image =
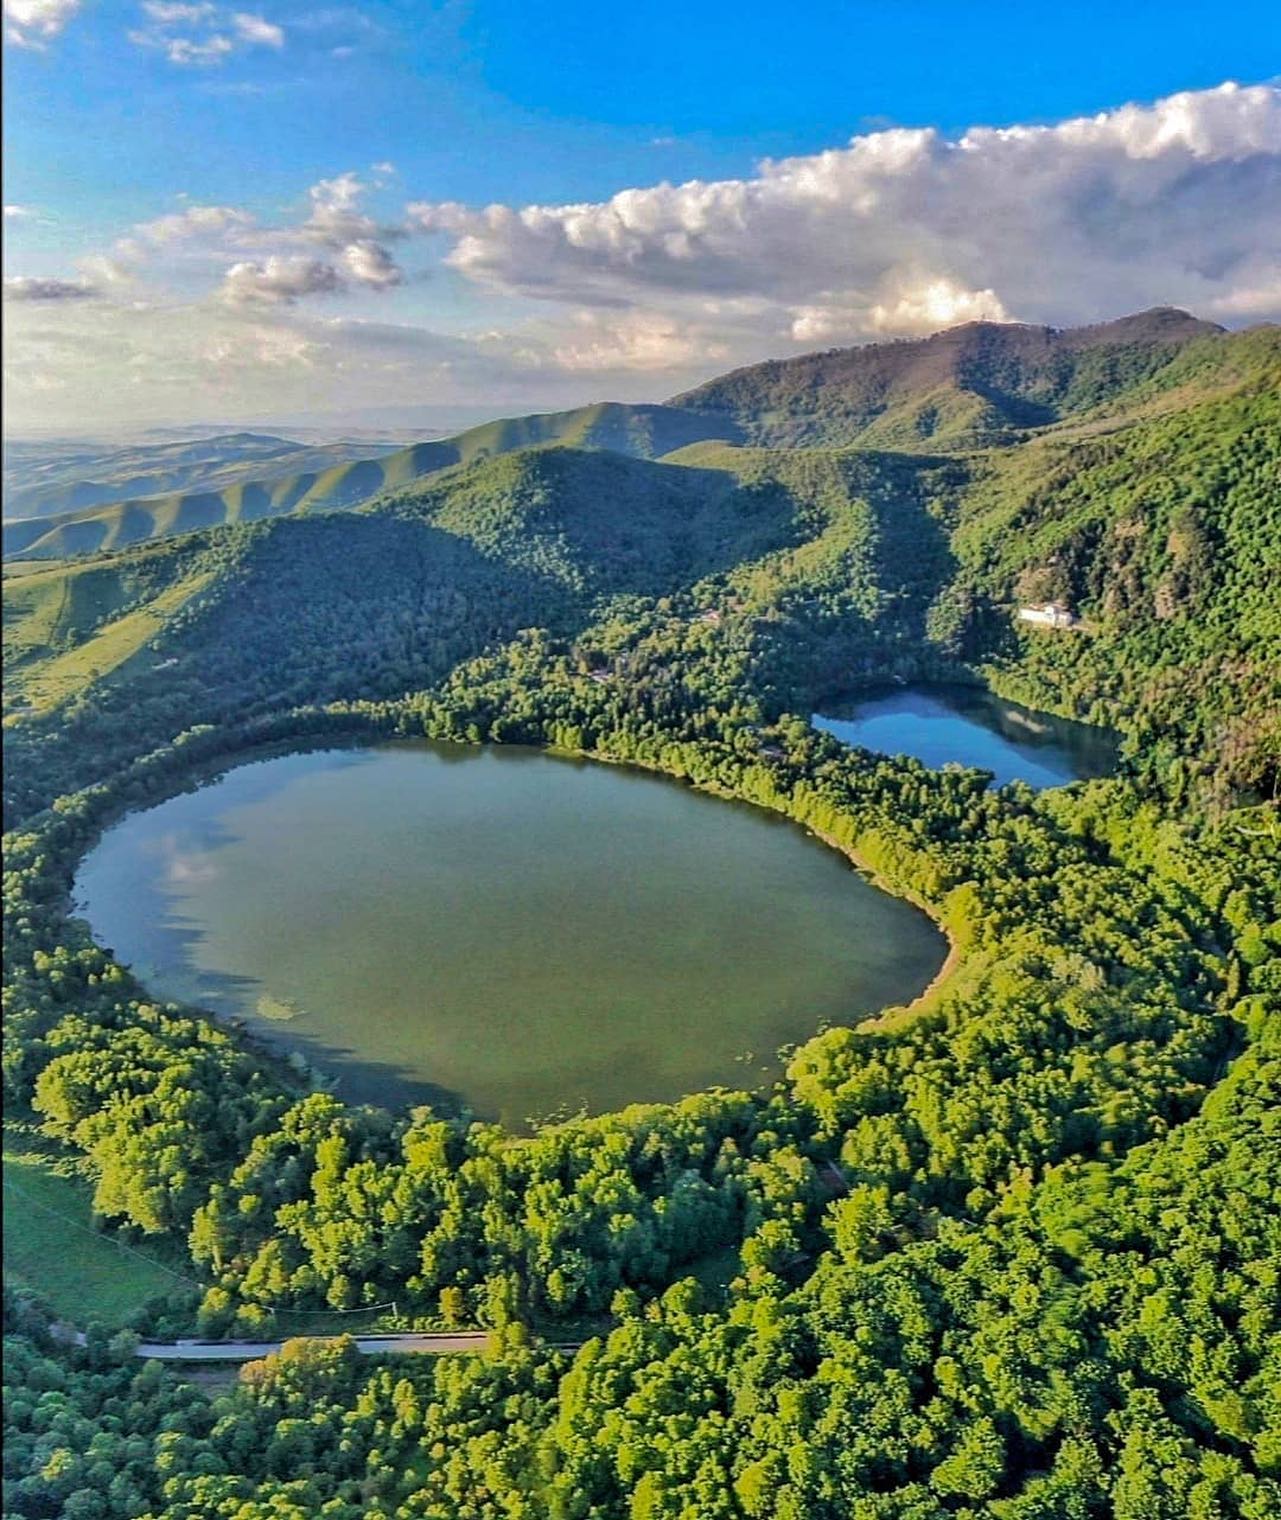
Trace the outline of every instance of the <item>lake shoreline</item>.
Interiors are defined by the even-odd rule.
[[[394,1109],[449,1098],[509,1126],[568,1101],[609,1113],[633,1101],[662,1102],[735,1079],[705,1054],[726,1044],[725,1062],[806,1042],[823,1027],[856,1027],[932,986],[949,948],[927,906],[876,878],[858,856],[840,852],[858,875],[853,884],[789,796],[756,796],[752,782],[690,786],[677,757],[651,756],[648,764],[564,747],[459,744],[406,737],[371,746],[323,745],[319,754],[276,754],[268,764],[231,765],[213,793],[200,786],[138,811],[112,845],[102,835],[74,876],[76,908],[101,945],[111,945],[150,995],[200,1010],[283,1052],[286,1061],[328,1073],[348,1101]],[[462,953],[453,934],[439,944],[423,929],[442,996],[425,1000],[387,947],[373,958],[381,980],[353,989],[315,951],[304,928],[315,901],[331,912],[332,895],[290,894],[289,881],[320,817],[346,819],[344,876],[364,883],[346,908],[363,954],[379,941],[360,904],[378,902],[378,885],[359,874],[366,867],[381,879],[394,852],[388,828],[402,834],[412,817],[416,870],[430,877],[437,913],[458,896],[456,866],[447,840],[422,849],[428,818],[440,827],[440,794],[484,799],[478,811],[463,811],[469,862],[488,859],[481,842],[509,844],[518,831],[504,813],[531,789],[542,801],[521,817],[554,820],[567,805],[583,842],[575,882],[599,868],[603,881],[578,913],[577,939],[594,925],[610,953],[589,958],[596,967],[626,962],[626,986],[604,985],[590,996],[549,995],[543,981],[560,976],[577,943],[531,933],[532,909],[520,908],[485,965],[519,965],[515,986],[542,989],[525,1008],[531,1038],[545,1009],[561,1009],[566,1030],[582,1024],[584,997],[600,1027],[576,1060],[548,1058],[545,1075],[520,1070],[528,1091],[509,1098],[504,1063],[464,1059],[453,1035],[456,1005],[492,1021],[511,999],[477,992],[454,961],[482,965],[480,945]],[[626,920],[609,919],[622,882],[639,881],[626,831],[633,816],[664,825],[631,833],[668,866],[667,914],[674,889],[715,928],[706,944],[678,916],[648,948],[645,891]],[[298,910],[266,939],[241,892],[226,889],[208,851],[257,851],[253,878],[273,881],[273,911]],[[630,1089],[610,1055],[618,1040],[635,1042],[653,1025],[653,1073]],[[504,876],[521,902],[560,901],[556,866],[540,891],[538,862]],[[329,984],[338,976],[343,1006],[369,1005],[359,1025],[336,1024]],[[275,818],[306,823],[295,838],[275,836],[259,816],[269,801]],[[543,841],[538,861],[557,862],[575,853],[561,836]],[[401,778],[370,790],[361,755]],[[213,935],[222,955],[188,965],[192,945]],[[718,850],[755,842],[725,878]],[[559,773],[526,766],[537,755],[573,762]],[[578,970],[566,985],[594,988],[605,973]],[[697,809],[692,830],[685,813],[700,796],[737,807]],[[690,1021],[700,1008],[705,1038],[691,1046]],[[687,840],[709,829],[715,846],[693,851]],[[616,1006],[637,1009],[634,1022],[603,1016]],[[797,823],[821,848],[797,846]],[[755,967],[745,984],[725,966]],[[409,1089],[425,1083],[441,1089],[419,1097]],[[569,1085],[552,1090],[562,1065]],[[676,792],[651,785],[686,780]],[[467,914],[470,934],[485,915]],[[810,901],[810,878],[825,884]],[[260,955],[269,939],[271,972]],[[304,878],[321,879],[321,861]]]
[[[895,1021],[925,1011],[960,967],[963,952],[955,934],[932,905],[917,893],[895,883],[876,870],[853,849],[844,846],[833,837],[816,830],[809,830],[813,835],[850,860],[872,885],[889,894],[909,902],[929,917],[944,938],[948,948],[943,963],[925,988],[908,1003],[890,1005],[854,1028],[869,1028],[893,1017]]]
[[[908,755],[934,771],[956,766],[987,773],[994,788],[1020,782],[1040,791],[1114,774],[1119,758],[1115,732],[1031,706],[979,684],[933,681],[867,689],[831,696],[811,711],[810,726],[847,745],[887,756]]]

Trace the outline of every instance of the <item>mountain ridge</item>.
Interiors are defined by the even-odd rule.
[[[856,443],[875,427],[901,438],[961,447],[1001,441],[1004,434],[1061,421],[1087,404],[1104,400],[1155,372],[1189,342],[1225,336],[1227,330],[1172,307],[1156,309],[1079,329],[979,321],[948,328],[925,338],[838,348],[742,367],[672,398],[672,404],[735,419],[758,442],[798,445]]]
[[[1017,324],[969,323],[921,339],[841,348],[743,367],[662,404],[601,402],[567,411],[497,419],[455,435],[299,473],[236,481],[222,489],[128,499],[44,518],[8,521],[3,525],[6,557],[57,558],[104,550],[224,524],[297,513],[352,509],[383,492],[485,457],[546,445],[593,448],[654,460],[699,443],[805,448],[856,447],[908,452],[957,453],[1016,444],[1038,430],[1125,416],[1129,397],[1160,406],[1160,379],[1190,353],[1207,355],[1199,385],[1213,384],[1235,350],[1248,348],[1255,329],[1236,334],[1171,307],[1154,309],[1110,322],[1065,329]]]

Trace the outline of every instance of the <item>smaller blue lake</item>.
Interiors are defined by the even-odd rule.
[[[1106,730],[1041,713],[999,697],[983,688],[952,683],[861,693],[827,702],[812,717],[813,725],[847,743],[888,755],[909,755],[936,769],[950,763],[991,771],[997,786],[1019,779],[1039,789],[1110,774],[1117,764],[1116,737]]]

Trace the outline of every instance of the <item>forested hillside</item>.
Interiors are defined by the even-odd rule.
[[[701,413],[733,419],[753,441],[787,446],[962,447],[1009,441],[1024,430],[1051,424],[1114,401],[1164,370],[1190,342],[1224,337],[1224,330],[1175,310],[1160,308],[1099,326],[1067,330],[985,322],[967,324],[924,339],[837,350],[743,368],[675,398],[673,404]]]
[[[1018,443],[1032,431],[1083,417],[1123,414],[1147,397],[1191,385],[1221,386],[1232,372],[1239,340],[1180,311],[1160,309],[1096,327],[1062,330],[979,322],[921,340],[845,349],[739,370],[661,406],[600,403],[571,411],[497,420],[458,435],[363,459],[348,454],[328,469],[307,461],[254,474],[235,464],[230,484],[222,488],[206,464],[200,490],[145,482],[145,497],[122,489],[110,497],[88,486],[97,505],[25,522],[22,509],[5,509],[4,554],[46,559],[111,549],[207,527],[291,513],[349,509],[384,491],[459,464],[546,443],[611,451],[653,460],[700,441],[747,442],[780,447],[859,447],[930,453]]]
[[[986,328],[742,372],[664,408],[569,413],[538,438],[514,423],[351,509],[210,527],[107,554],[6,566],[6,1097],[23,1142],[75,1177],[110,1237],[158,1251],[180,1277],[132,1323],[156,1335],[282,1335],[394,1310],[402,1324],[493,1328],[485,1356],[380,1360],[303,1340],[208,1392],[136,1361],[129,1327],[93,1325],[83,1348],[58,1338],[35,1282],[7,1292],[6,1515],[248,1520],[419,1516],[458,1520],[1272,1520],[1281,1507],[1281,833],[1275,802],[1281,708],[1281,338],[1275,329],[1230,335],[1164,311],[1082,333]],[[952,939],[951,971],[919,1006],[822,1033],[790,1053],[776,1082],[546,1125],[523,1137],[453,1113],[352,1107],[194,1009],[158,1004],[71,913],[76,863],[109,821],[257,753],[394,736],[543,746],[654,770],[799,821],[928,909]],[[833,691],[928,676],[990,680],[1002,692],[1122,731],[1121,774],[1044,792],[850,748],[807,722],[814,702]],[[1019,625],[1019,603],[1067,601],[1079,621],[1063,630]]]
[[[10,740],[42,749],[45,801],[61,783],[83,784],[112,716],[155,702],[172,716],[182,689],[193,721],[219,721],[243,707],[247,690],[262,704],[388,693],[431,680],[522,626],[586,634],[617,595],[682,598],[685,614],[719,608],[767,712],[798,711],[825,691],[887,672],[902,675],[958,663],[980,668],[1011,695],[1128,732],[1134,764],[1183,776],[1178,785],[1270,788],[1278,757],[1276,672],[1281,662],[1272,588],[1281,571],[1281,334],[1266,330],[1197,341],[1121,402],[1011,446],[959,452],[755,448],[721,442],[688,443],[657,460],[559,445],[502,453],[491,430],[494,453],[435,472],[334,520],[304,513],[257,525],[179,535],[172,543],[58,565],[14,564],[6,571],[7,702],[36,709]],[[1018,628],[1018,603],[1063,598],[1083,621],[1064,638]],[[679,608],[626,611],[659,647],[679,635]],[[48,765],[62,748],[85,761],[64,775]],[[127,723],[134,747],[167,731],[164,718],[154,730]],[[38,715],[74,697],[73,712],[45,726]],[[645,434],[657,448],[681,433]]]

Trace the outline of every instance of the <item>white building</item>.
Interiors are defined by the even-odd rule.
[[[1018,611],[1019,620],[1038,625],[1056,628],[1065,628],[1073,626],[1077,620],[1074,614],[1063,604],[1056,602],[1020,607]]]

